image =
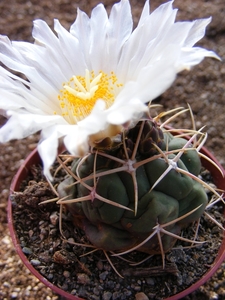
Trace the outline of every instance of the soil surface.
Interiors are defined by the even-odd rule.
[[[205,125],[208,132],[208,140],[206,144],[209,150],[213,152],[221,164],[225,167],[225,149],[224,144],[225,132],[223,132],[225,120],[225,107],[224,103],[225,89],[225,63],[209,58],[189,72],[183,72],[179,74],[173,86],[155,101],[161,104],[167,109],[190,104],[199,128]],[[21,141],[13,141],[0,146],[0,238],[1,242],[0,253],[0,299],[44,299],[42,300],[60,299],[60,297],[54,294],[29,273],[16,254],[11,241],[7,225],[7,200],[11,181],[16,171],[30,151],[35,147],[38,140],[38,134]],[[87,13],[99,2],[94,0],[73,1],[67,0],[44,1],[30,0],[5,0],[0,2],[1,17],[0,22],[0,34],[8,35],[11,40],[24,40],[32,42],[31,32],[32,28],[32,19],[42,18],[52,27],[54,18],[58,18],[62,24],[68,29],[76,16],[76,10],[78,6]],[[203,0],[175,0],[174,6],[179,8],[178,19],[183,20],[190,20],[198,18],[212,16],[212,21],[209,26],[205,38],[198,44],[204,47],[213,50],[224,60],[225,56],[225,21],[224,17],[225,11],[225,5],[224,0],[215,0],[211,1]],[[185,299],[204,299],[213,300],[225,298],[225,262],[211,280]],[[132,0],[134,20],[136,24],[145,0],[138,1]],[[184,116],[176,120],[177,126],[191,126],[189,119]],[[151,0],[151,10],[166,1],[159,0]],[[103,2],[109,9],[114,1],[104,0]],[[6,120],[1,116],[0,126],[4,124]]]
[[[215,259],[224,232],[204,214],[201,218],[197,241],[201,243],[190,248],[190,243],[178,240],[172,250],[165,254],[165,268],[162,267],[162,255],[151,255],[134,251],[120,258],[111,256],[108,252],[108,259],[101,249],[96,251],[86,246],[79,245],[91,245],[83,230],[73,225],[74,218],[69,210],[63,209],[61,226],[64,238],[60,235],[59,226],[60,219],[59,206],[55,202],[47,203],[43,202],[56,197],[43,175],[41,166],[35,165],[29,167],[29,174],[21,186],[21,192],[17,191],[10,196],[13,213],[12,219],[21,248],[32,266],[50,282],[67,292],[88,300],[109,299],[131,300],[135,299],[139,300],[150,299],[161,300],[182,291],[194,283],[209,270]],[[220,223],[224,224],[223,207],[222,203],[217,204],[208,211],[212,217]],[[65,172],[62,168],[59,172],[59,163],[54,164],[53,174],[57,174],[54,178],[53,185],[57,186],[65,176]],[[181,231],[181,236],[186,239],[193,240],[196,226],[192,225]],[[202,179],[213,187],[212,179],[209,171],[204,171],[200,173]],[[136,266],[129,265],[128,261],[133,263],[142,262]],[[207,193],[210,202],[212,194],[208,189]]]

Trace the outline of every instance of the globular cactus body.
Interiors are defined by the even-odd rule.
[[[125,251],[134,247],[141,251],[149,253],[157,253],[161,252],[157,234],[149,238],[154,230],[155,226],[170,223],[166,228],[166,230],[177,235],[181,232],[182,228],[199,219],[203,212],[207,203],[207,196],[202,185],[193,178],[199,175],[201,164],[198,152],[189,145],[185,147],[187,140],[182,138],[177,138],[166,132],[162,132],[153,121],[145,121],[140,135],[141,122],[127,133],[124,143],[112,149],[92,153],[85,159],[76,159],[70,168],[75,175],[68,178],[57,188],[61,197],[69,195],[67,199],[81,199],[81,201],[66,204],[67,208],[71,213],[75,225],[83,229],[88,239],[95,247],[109,251]],[[176,237],[165,234],[160,234],[164,252],[169,251],[176,241]],[[138,143],[131,170],[127,169],[122,170],[121,160],[124,160],[124,166],[131,157],[135,147],[135,143]],[[197,208],[198,209],[177,221],[178,218]],[[176,155],[184,146],[180,157],[176,160]],[[135,208],[136,194],[138,199],[136,212]],[[167,170],[171,163],[173,167]],[[158,180],[163,173],[162,179]]]

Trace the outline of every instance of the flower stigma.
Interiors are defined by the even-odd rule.
[[[105,103],[105,109],[109,108],[114,102],[115,98],[119,92],[123,85],[124,84],[118,83],[117,77],[114,72],[110,72],[110,76],[102,71],[96,76],[94,71],[85,70],[85,76],[73,76],[68,82],[63,84],[63,89],[61,89],[58,98],[59,102],[60,100],[61,114],[69,123],[74,124],[88,116],[91,112],[94,106],[98,100],[103,100]]]

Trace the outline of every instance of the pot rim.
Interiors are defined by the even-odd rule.
[[[8,215],[8,224],[11,237],[14,246],[17,253],[22,261],[32,274],[48,287],[54,292],[64,297],[69,300],[85,300],[77,296],[69,293],[61,289],[49,281],[43,276],[33,267],[24,253],[23,253],[14,229],[12,214],[12,208],[11,201],[9,195],[8,208],[7,207]],[[219,249],[218,254],[213,264],[207,272],[196,282],[186,289],[174,295],[164,299],[165,300],[177,300],[182,298],[186,296],[196,290],[208,280],[210,279],[220,266],[225,259],[225,231],[224,233],[222,242]],[[28,172],[30,166],[40,161],[40,157],[38,153],[37,149],[34,149],[24,161],[17,172],[12,181],[10,188],[10,194],[14,191],[19,191],[20,183],[26,176]],[[215,162],[220,168],[222,170],[223,176],[222,175],[217,168],[204,158],[205,157],[201,158],[203,166],[207,169],[209,169],[216,184],[218,188],[225,190],[225,170],[210,151],[203,147],[202,146],[201,153],[205,155]],[[225,214],[225,208],[224,210],[224,216]]]

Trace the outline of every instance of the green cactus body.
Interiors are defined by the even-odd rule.
[[[82,207],[85,214],[91,223],[96,224],[100,222],[107,224],[112,224],[120,221],[123,215],[124,211],[120,208],[104,202],[95,198],[94,197],[93,201],[88,201],[82,202]],[[110,174],[99,178],[96,188],[95,193],[97,193],[103,197],[115,202],[123,205],[127,207],[129,203],[129,199],[124,185],[119,178],[118,174],[114,173],[115,174]],[[80,191],[82,195],[86,195],[90,192],[86,188],[81,185],[80,187]],[[86,182],[91,186],[93,186],[93,179]]]
[[[148,239],[154,231],[155,226],[170,223],[165,229],[171,233],[180,234],[182,228],[197,220],[203,212],[207,203],[207,197],[202,185],[193,178],[199,175],[201,164],[197,151],[190,145],[184,149],[179,159],[175,162],[178,151],[186,145],[187,139],[177,138],[166,132],[162,132],[153,121],[145,121],[139,141],[138,136],[141,126],[141,122],[126,134],[125,142],[114,148],[90,154],[86,159],[76,159],[71,166],[72,171],[79,180],[78,182],[71,176],[58,186],[59,197],[69,196],[67,199],[81,199],[81,201],[65,204],[73,217],[74,225],[83,229],[88,239],[95,247],[109,251],[124,251],[136,246],[146,240],[137,250],[149,253],[160,253],[160,247],[156,234]],[[164,252],[169,251],[176,241],[176,237],[162,233],[161,236]],[[128,161],[131,157],[137,142],[138,146],[132,164],[131,170],[121,169],[123,165],[120,160]],[[197,210],[176,222],[176,219],[198,207]],[[135,210],[135,188],[138,200],[136,213]],[[158,183],[157,181],[164,172],[165,176]],[[174,163],[172,168],[168,171],[170,163]],[[194,175],[189,176],[188,172]],[[165,155],[160,155],[161,151]]]
[[[193,185],[192,179],[188,176],[183,174],[176,171],[176,169],[172,169],[156,186],[155,189],[164,193],[178,200],[179,200],[187,195],[191,192]],[[165,172],[168,167],[168,163],[162,158],[157,159],[150,162],[145,165],[146,172],[151,186],[155,183],[158,178]],[[177,164],[178,167],[187,171],[187,169],[184,164],[180,159]],[[175,157],[173,154],[168,156],[169,160]]]

